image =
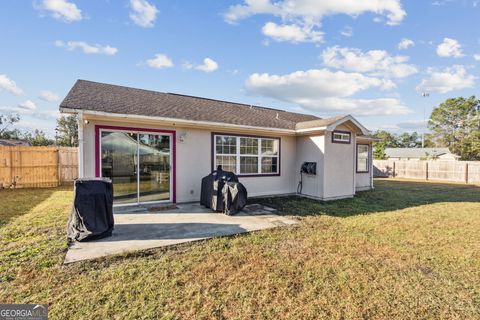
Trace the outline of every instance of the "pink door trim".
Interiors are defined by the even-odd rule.
[[[137,131],[142,132],[163,133],[167,133],[172,135],[172,173],[173,177],[172,186],[172,199],[173,203],[176,203],[176,131],[172,130],[155,129],[147,128],[126,127],[120,126],[95,125],[95,173],[96,177],[100,177],[100,130],[103,129],[110,130]]]

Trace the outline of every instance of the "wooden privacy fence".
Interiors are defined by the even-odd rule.
[[[374,160],[373,163],[375,177],[393,177],[417,179],[433,180],[457,182],[476,184],[480,184],[480,161],[444,161],[434,160],[430,161],[404,160]]]
[[[77,148],[63,147],[40,147],[22,146],[10,147],[0,146],[0,187],[7,188],[46,187],[55,187],[72,181],[78,177],[78,167]]]

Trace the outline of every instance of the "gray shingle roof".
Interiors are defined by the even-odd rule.
[[[296,130],[308,129],[312,128],[329,126],[330,125],[346,117],[345,115],[340,115],[342,116],[338,116],[322,119],[318,119],[307,121],[300,122],[296,124]]]
[[[422,157],[429,158],[436,157],[445,154],[449,154],[451,153],[448,148],[386,148],[385,153],[387,157],[402,158],[424,158]]]
[[[281,110],[204,98],[170,93],[165,93],[114,85],[82,80],[78,80],[60,105],[60,108],[106,112],[111,113],[170,118],[175,119],[212,122],[251,126],[294,130],[297,123],[306,121],[319,120],[317,116],[289,112]]]
[[[29,142],[24,140],[6,139],[0,139],[0,146],[30,146],[30,144]]]

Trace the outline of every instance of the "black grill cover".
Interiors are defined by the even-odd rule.
[[[110,179],[93,179],[91,180],[76,180],[74,190],[74,202],[68,223],[67,230],[67,236],[70,241],[84,241],[97,239],[111,236],[114,227],[113,210],[113,187]]]
[[[227,183],[236,183],[242,186],[237,189],[235,187],[231,190],[231,194],[235,194],[235,199],[239,198],[242,199],[247,197],[246,189],[238,181],[238,177],[232,172],[224,171],[220,168],[218,169],[202,179],[201,194],[200,204],[215,211],[222,211],[226,213],[225,198],[226,194],[224,188]],[[237,205],[232,206],[232,199],[228,203],[231,208],[233,214],[234,213],[238,212],[232,209]],[[242,193],[242,195],[238,196],[237,193]],[[241,187],[241,192],[237,192],[236,190],[240,190]],[[245,206],[243,205],[238,211]]]
[[[224,206],[223,210],[225,214],[230,215],[235,214],[242,210],[247,203],[247,191],[245,187],[241,183],[237,182],[226,182],[223,188],[222,192],[223,194]]]

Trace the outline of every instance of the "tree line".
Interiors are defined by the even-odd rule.
[[[461,160],[469,160],[471,161],[480,160],[480,100],[473,96],[466,98],[461,97],[448,99],[433,109],[428,122],[429,133],[425,134],[424,147],[447,147],[454,154],[459,155]],[[422,146],[422,136],[416,132],[410,133],[394,134],[380,129],[373,134],[379,140],[373,144],[373,153],[375,159],[385,159],[385,148],[417,148]]]
[[[17,114],[0,114],[0,139],[9,139],[26,141],[33,146],[49,146],[53,145],[69,147],[78,146],[78,138],[77,115],[62,115],[57,121],[56,133],[54,138],[49,137],[44,131],[36,129],[32,131],[16,129],[15,126],[20,120],[20,116]]]

